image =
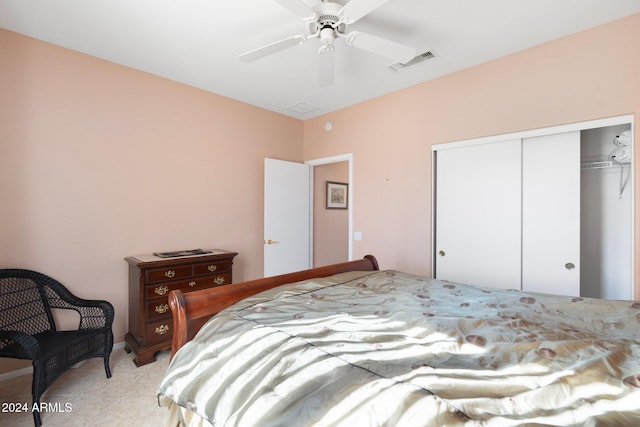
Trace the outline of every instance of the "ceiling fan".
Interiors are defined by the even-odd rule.
[[[326,87],[334,82],[334,41],[338,38],[344,38],[348,45],[388,58],[401,63],[406,63],[415,57],[417,49],[380,37],[358,31],[345,32],[350,25],[391,0],[352,0],[343,5],[330,1],[320,0],[274,0],[282,6],[305,20],[308,26],[308,34],[295,35],[266,45],[239,55],[239,59],[246,62],[251,62],[291,47],[301,44],[310,39],[317,38],[322,42],[319,52],[319,84]]]

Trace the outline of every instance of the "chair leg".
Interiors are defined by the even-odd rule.
[[[111,378],[112,375],[111,372],[109,364],[109,359],[110,357],[108,353],[104,358],[105,371],[106,373],[107,378]]]
[[[105,349],[107,349],[104,359],[105,369],[107,378],[111,378],[112,375],[111,372],[109,364],[110,355],[113,348],[113,335],[112,330],[109,330],[107,335],[106,338]]]
[[[33,401],[32,411],[34,419],[34,423],[36,427],[41,427],[42,423],[39,410],[40,403],[38,399]]]
[[[31,408],[33,413],[34,421],[36,427],[40,427],[42,423],[39,410],[40,404],[40,397],[44,391],[43,389],[44,385],[44,367],[42,361],[34,361],[33,364],[32,392],[33,403]]]

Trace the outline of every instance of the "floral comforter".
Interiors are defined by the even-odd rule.
[[[174,357],[159,388],[159,403],[172,409],[170,423],[180,421],[189,425],[240,426],[470,426],[511,426],[520,425],[597,426],[640,425],[640,302],[587,299],[469,286],[419,277],[395,271],[354,272],[282,286],[244,300],[216,315]]]

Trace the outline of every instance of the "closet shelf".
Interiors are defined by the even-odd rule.
[[[619,185],[618,198],[621,199],[624,192],[624,190],[629,179],[630,172],[626,174],[628,178],[624,179],[624,167],[630,165],[630,162],[618,162],[611,160],[604,161],[586,162],[581,164],[581,169],[595,169],[620,168],[620,181]]]
[[[586,162],[581,164],[581,169],[600,169],[616,167],[623,166],[629,166],[631,162],[625,162],[621,163],[610,160],[606,161],[602,161]]]

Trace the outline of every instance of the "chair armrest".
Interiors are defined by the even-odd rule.
[[[111,328],[114,318],[114,308],[110,302],[103,300],[89,300],[80,298],[71,293],[67,288],[57,282],[53,283],[48,283],[46,287],[46,291],[48,302],[51,308],[68,309],[74,310],[80,314],[80,322],[79,329],[96,329]]]
[[[6,331],[2,330],[0,333],[0,356],[33,360],[40,357],[40,351],[39,344],[33,336],[22,332],[12,331]]]
[[[101,328],[111,329],[114,319],[114,308],[110,302],[102,300],[80,300],[83,302],[74,308],[80,315],[80,322],[79,329],[103,329]]]

